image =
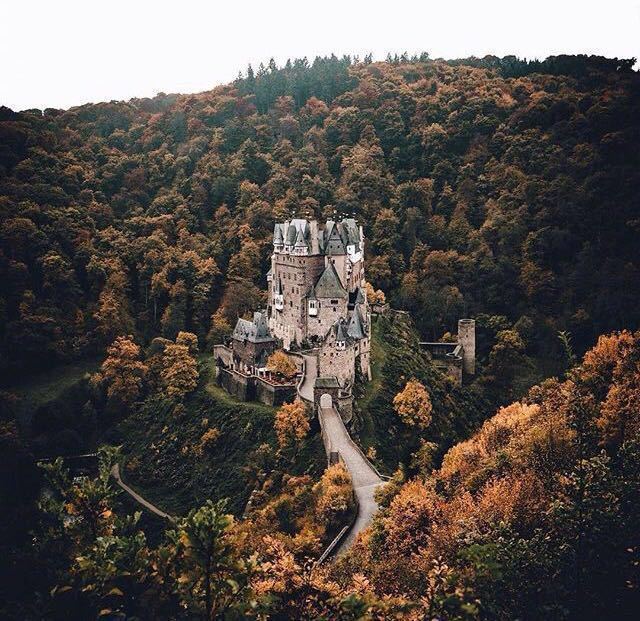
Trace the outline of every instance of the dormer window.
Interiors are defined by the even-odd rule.
[[[336,341],[336,349],[339,350],[345,350],[346,346],[346,342],[344,341]]]

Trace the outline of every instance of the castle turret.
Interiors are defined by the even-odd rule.
[[[471,375],[475,375],[475,320],[471,319],[460,319],[458,323],[458,341],[463,347],[463,370],[464,374]]]

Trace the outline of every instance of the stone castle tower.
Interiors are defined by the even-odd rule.
[[[458,322],[458,340],[463,348],[463,363],[462,361],[463,372],[468,375],[475,375],[475,319],[460,319]]]
[[[363,231],[354,219],[328,220],[323,228],[316,220],[294,219],[275,224],[271,268],[267,276],[269,289],[267,315],[271,335],[281,341],[285,349],[299,346],[319,348],[319,372],[321,376],[336,377],[343,388],[354,383],[357,360],[361,371],[366,377],[370,377],[370,311],[366,297],[364,273],[364,253],[365,243]]]

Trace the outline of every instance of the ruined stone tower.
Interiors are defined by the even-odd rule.
[[[463,372],[467,375],[475,375],[475,319],[460,319],[458,322],[458,342],[463,346]]]

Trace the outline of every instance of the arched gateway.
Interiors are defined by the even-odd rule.
[[[331,395],[327,393],[325,393],[321,395],[320,400],[320,407],[328,409],[333,407],[333,403]]]

